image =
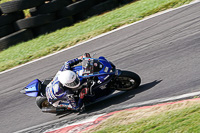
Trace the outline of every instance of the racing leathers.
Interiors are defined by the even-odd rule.
[[[86,95],[89,89],[85,88],[81,91],[80,95],[83,96],[79,98],[78,103],[76,103],[74,96],[74,90],[82,89],[82,88],[71,89],[64,86],[59,82],[58,77],[58,76],[61,71],[70,70],[71,70],[72,66],[76,65],[80,62],[82,61],[77,58],[75,59],[74,59],[64,63],[65,64],[61,67],[60,71],[58,71],[56,75],[51,82],[47,85],[46,90],[46,95],[49,103],[53,105],[55,107],[64,107],[70,110],[78,110],[82,107],[83,103],[84,94],[85,95]],[[85,93],[83,90],[86,90]],[[83,93],[81,92],[83,91]]]
[[[46,95],[49,103],[53,105],[55,107],[64,107],[68,109],[69,110],[80,110],[83,106],[83,100],[86,94],[87,96],[88,92],[91,97],[89,98],[96,99],[109,93],[109,89],[105,89],[106,84],[104,84],[104,81],[101,81],[96,78],[96,80],[95,85],[92,79],[92,83],[91,84],[91,80],[85,79],[81,80],[80,86],[79,87],[74,89],[68,88],[64,86],[59,82],[58,77],[59,73],[66,70],[72,70],[72,68],[75,64],[76,65],[82,61],[82,60],[77,58],[75,59],[74,59],[64,63],[64,64],[58,72],[52,81],[47,85],[46,90]],[[78,90],[81,90],[79,94],[79,95],[78,99],[75,99],[74,96],[74,92]],[[101,79],[108,79],[109,75],[106,75],[106,76]],[[91,85],[95,87],[94,88],[93,91],[90,90]],[[108,81],[106,80],[105,80],[106,83]]]

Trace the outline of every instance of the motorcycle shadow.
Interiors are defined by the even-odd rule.
[[[89,114],[93,112],[97,112],[99,111],[106,112],[106,111],[108,107],[122,103],[134,97],[135,95],[150,89],[152,88],[161,82],[163,80],[155,80],[155,81],[145,84],[142,85],[137,88],[137,89],[129,91],[121,91],[109,97],[94,104],[92,104],[88,106],[86,106],[86,110],[82,113],[86,113]]]
[[[99,101],[86,106],[84,111],[78,114],[80,115],[87,114],[91,114],[91,116],[94,112],[95,114],[107,112],[108,108],[111,106],[119,104],[124,102],[134,97],[135,95],[150,89],[152,88],[161,82],[163,80],[155,80],[155,81],[148,83],[142,85],[137,88],[137,89],[129,91],[120,91],[104,98],[101,100],[99,100]],[[74,112],[64,112],[56,115],[60,118],[70,115],[71,113],[73,114]]]

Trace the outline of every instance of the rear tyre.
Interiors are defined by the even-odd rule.
[[[43,97],[40,96],[36,97],[36,103],[37,105],[40,109],[45,108],[52,106],[48,101],[46,97]]]
[[[23,19],[21,19],[15,22],[15,28],[18,29],[26,29],[39,26],[50,23],[52,21],[55,19],[55,14],[41,14],[36,16]]]
[[[0,26],[2,26],[10,24],[18,20],[19,19],[20,19],[24,18],[24,14],[21,10],[20,12],[17,12],[9,14],[4,14],[0,16]]]
[[[11,46],[24,41],[27,41],[33,38],[33,36],[32,31],[24,29],[25,30],[21,30],[8,35],[1,38],[0,39],[0,51],[5,49]]]
[[[43,97],[40,96],[36,97],[36,103],[38,107],[43,111],[41,112],[48,113],[60,113],[66,111],[70,111],[68,110],[67,109],[63,107],[62,109],[62,107],[58,108],[55,107],[51,105],[48,101],[46,97]]]
[[[0,37],[3,37],[14,32],[14,29],[12,25],[3,25],[5,26],[0,26],[0,32],[1,30],[0,34]]]
[[[115,83],[114,83],[116,87],[116,90],[125,91],[133,90],[134,89],[138,88],[141,82],[141,79],[138,74],[134,73],[135,72],[126,71],[122,71],[120,76],[119,76],[115,79]]]
[[[14,12],[18,11],[22,11],[22,10],[34,7],[36,7],[44,3],[46,1],[44,0],[12,0],[14,1],[10,1],[0,4],[1,8],[1,11],[5,14]]]

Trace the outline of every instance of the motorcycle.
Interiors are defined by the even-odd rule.
[[[89,58],[87,57],[82,59],[82,65],[73,67],[72,70],[79,75],[79,77],[80,81],[84,80],[88,80],[91,81],[90,93],[84,97],[84,103],[87,107],[87,105],[95,102],[111,94],[117,90],[120,91],[127,91],[132,90],[138,88],[141,82],[141,79],[139,75],[135,73],[134,72],[121,70],[116,68],[114,64],[103,57],[102,56],[98,58]],[[27,95],[28,96],[32,97],[36,97],[36,103],[37,105],[43,112],[54,113],[69,111],[65,108],[57,107],[57,108],[51,105],[48,101],[46,95],[46,87],[53,79],[52,77],[51,79],[47,79],[43,81],[36,79],[31,82],[24,88],[20,91],[22,93]],[[106,90],[107,93],[103,95],[98,95],[97,93],[93,92],[94,88],[102,89]],[[77,102],[79,98],[79,94],[81,90],[80,89],[75,91],[74,92],[75,101]],[[93,86],[95,82],[100,82],[101,84],[101,81],[106,81],[98,86]],[[99,96],[94,98],[95,94]]]

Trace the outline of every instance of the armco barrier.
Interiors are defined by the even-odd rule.
[[[87,18],[91,16],[100,14],[106,11],[111,10],[115,8],[120,4],[124,4],[134,1],[132,0],[77,0],[74,2],[71,0],[14,0],[0,4],[0,51],[1,51],[7,48],[20,42],[26,41],[31,39],[40,35],[52,32],[67,26],[71,26],[74,23]],[[29,9],[30,15],[32,16],[26,19],[22,10]]]

